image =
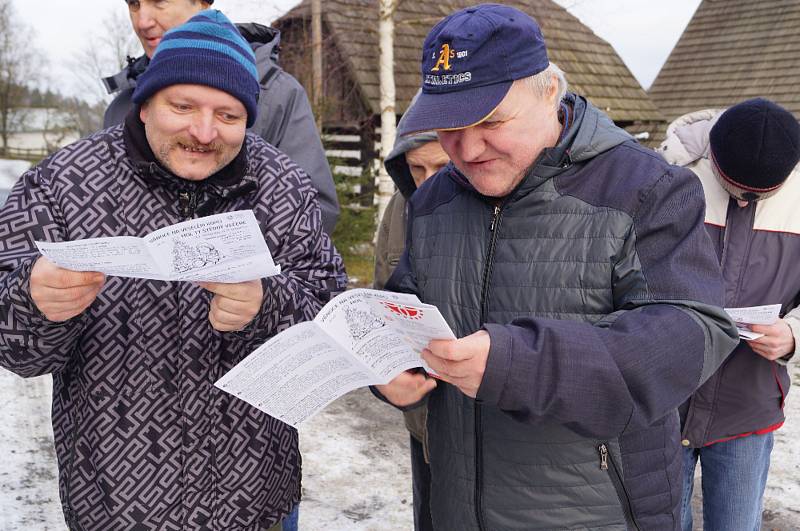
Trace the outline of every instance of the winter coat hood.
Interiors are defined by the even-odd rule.
[[[406,159],[406,153],[434,141],[438,141],[438,135],[434,132],[426,132],[407,136],[398,136],[395,142],[394,147],[385,162],[385,167],[398,189],[406,199],[410,197],[417,188]]]
[[[707,109],[688,113],[678,118],[668,126],[666,138],[659,150],[664,157],[669,163],[682,166],[687,166],[702,158],[707,158],[709,153],[709,132],[724,109]]]

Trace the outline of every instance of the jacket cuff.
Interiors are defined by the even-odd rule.
[[[52,321],[44,315],[33,300],[31,295],[30,280],[33,267],[40,254],[28,259],[24,260],[16,271],[9,274],[13,280],[9,286],[8,298],[12,304],[17,303],[20,311],[16,313],[20,323],[32,330],[37,329],[45,330],[66,327],[82,320],[85,311],[65,321]]]
[[[476,401],[495,405],[499,405],[508,381],[512,359],[512,335],[506,326],[496,324],[487,324],[482,328],[490,334],[490,348],[485,371],[476,396]]]

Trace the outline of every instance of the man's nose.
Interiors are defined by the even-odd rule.
[[[485,143],[481,133],[478,127],[470,127],[456,132],[456,144],[459,155],[462,160],[466,162],[472,162],[478,159],[485,149]]]
[[[216,139],[218,135],[218,131],[214,120],[214,116],[210,113],[199,113],[194,118],[189,130],[189,132],[196,140],[199,144],[209,144]]]
[[[134,17],[134,25],[141,31],[145,31],[153,28],[156,24],[155,14],[152,7],[145,3],[143,3],[135,14]]]

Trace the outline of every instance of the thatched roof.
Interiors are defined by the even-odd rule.
[[[647,122],[664,120],[662,115],[610,45],[596,35],[571,14],[551,0],[504,1],[530,14],[539,22],[548,45],[550,58],[565,71],[572,90],[587,97],[597,106],[604,110],[616,121],[630,122],[641,121]],[[378,0],[322,0],[323,23],[345,60],[368,108],[375,114],[379,114],[378,38]],[[457,9],[478,2],[465,0],[399,0],[399,6],[395,16],[396,29],[395,44],[395,79],[397,90],[397,111],[402,114],[419,87],[421,79],[419,69],[422,43],[430,28],[443,17]],[[310,18],[310,1],[304,1],[275,22],[275,26],[282,28],[294,20]]]
[[[724,108],[751,97],[762,96],[780,103],[800,118],[800,15],[800,0],[703,0],[649,91],[653,99],[668,119],[673,119],[691,111],[708,108]]]

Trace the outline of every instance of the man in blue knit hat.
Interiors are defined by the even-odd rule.
[[[249,125],[248,129],[285,153],[307,173],[317,191],[325,230],[332,233],[340,212],[334,183],[308,98],[302,85],[278,65],[278,54],[280,46],[280,34],[277,29],[254,23],[236,24],[237,29],[247,41],[248,46],[255,52],[259,87],[259,115],[256,121]],[[129,59],[129,63],[120,73],[103,79],[108,92],[115,95],[104,116],[104,127],[110,127],[124,122],[126,116],[134,106],[132,96],[141,76],[147,68],[159,43],[167,31],[185,22],[190,18],[215,4],[213,0],[125,0],[132,27],[141,43],[145,53],[136,59]]]
[[[283,154],[245,129],[257,119],[258,85],[254,54],[222,12],[206,10],[164,35],[133,96],[136,107],[123,124],[101,131],[62,149],[22,176],[0,214],[0,365],[24,377],[53,374],[53,419],[62,506],[69,529],[276,530],[299,502],[300,462],[296,430],[213,387],[214,382],[280,328],[312,318],[324,302],[346,285],[342,263],[322,227],[317,195],[304,171]],[[38,254],[34,242],[145,234],[183,220],[246,209],[253,210],[276,262],[282,266],[282,275],[238,284],[166,282],[114,277],[61,269]]]
[[[640,145],[583,97],[567,92],[563,73],[550,63],[541,30],[530,16],[509,6],[485,4],[459,10],[435,25],[424,42],[421,60],[422,93],[403,121],[399,134],[433,130],[452,162],[420,186],[409,201],[406,251],[386,287],[415,294],[439,308],[459,339],[431,342],[422,355],[440,379],[408,372],[375,390],[400,408],[414,408],[426,400],[430,471],[430,509],[434,529],[482,531],[539,529],[672,530],[679,529],[682,463],[677,408],[737,344],[735,328],[722,310],[722,278],[702,221],[703,191],[689,170],[673,167]]]

